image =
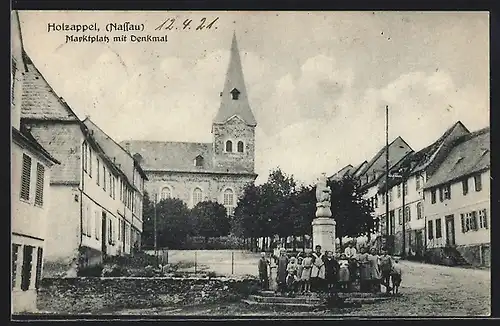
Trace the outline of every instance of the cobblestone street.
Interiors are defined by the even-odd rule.
[[[288,311],[273,309],[264,310],[239,303],[221,306],[216,305],[193,307],[186,307],[182,309],[164,308],[147,309],[120,311],[114,312],[119,314],[134,315],[211,315],[209,316],[220,315],[250,316],[255,315],[288,316],[414,316],[488,316],[491,310],[490,299],[490,271],[433,265],[405,261],[401,263],[404,275],[400,291],[402,295],[387,301],[370,304],[365,304],[360,308],[351,308],[342,310],[302,312],[292,310]]]

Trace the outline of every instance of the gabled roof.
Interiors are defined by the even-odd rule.
[[[243,75],[242,66],[235,33],[233,35],[229,63],[226,75],[226,78],[223,91],[220,93],[221,101],[219,109],[213,121],[216,124],[223,124],[235,115],[239,116],[247,125],[256,126],[256,121],[249,104],[248,96]],[[238,99],[232,100],[232,92],[236,92],[238,95]]]
[[[412,170],[412,174],[420,172],[424,170],[432,161],[436,156],[437,152],[442,148],[442,146],[447,140],[455,129],[461,127],[468,132],[469,132],[467,128],[463,125],[461,121],[457,121],[454,125],[447,129],[443,135],[432,144],[419,151],[414,155],[412,159],[416,166]]]
[[[23,53],[24,49],[22,34],[19,17],[18,11],[14,9],[11,13],[11,55],[15,63],[17,64],[21,63],[25,71],[27,71],[27,65],[24,59]]]
[[[490,168],[490,128],[487,127],[459,138],[455,141],[454,145],[444,160],[439,166],[432,176],[426,183],[424,188],[428,189],[439,185],[458,180],[461,178]]]
[[[23,51],[23,56],[27,65],[28,71],[24,74],[21,114],[23,119],[49,120],[66,121],[80,121],[78,117],[62,98],[58,96],[36,67],[33,62],[25,51]]]
[[[48,160],[55,164],[60,164],[60,162],[56,159],[48,152],[45,149],[33,136],[23,125],[20,130],[15,129],[17,128],[12,127],[12,135],[13,139],[21,140],[26,144],[31,147],[32,150],[46,158]]]
[[[340,170],[336,173],[329,177],[328,179],[333,180],[339,180],[343,178],[344,176],[349,175],[350,172],[353,168],[353,166],[349,164]]]
[[[147,179],[146,175],[136,160],[120,145],[116,142],[92,121],[87,117],[82,123],[89,129],[90,133],[95,139],[99,144],[107,156],[113,160],[113,161],[119,168],[128,178],[129,182],[133,183],[134,169],[136,167],[143,178]]]

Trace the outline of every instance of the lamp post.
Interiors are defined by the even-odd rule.
[[[386,105],[386,124],[385,128],[386,144],[386,158],[385,185],[386,183],[385,190],[385,209],[386,213],[385,217],[386,223],[385,222],[386,228],[386,238],[388,241],[389,231],[389,198],[388,194],[389,172],[389,154],[388,133],[388,105]]]

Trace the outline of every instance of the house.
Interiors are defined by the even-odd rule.
[[[374,211],[374,219],[380,220],[380,225],[376,228],[379,230],[375,232],[367,237],[363,236],[358,238],[358,243],[362,243],[367,241],[374,237],[379,235],[380,227],[385,227],[385,206],[381,204],[380,197],[378,193],[378,183],[383,176],[385,176],[386,164],[386,145],[368,162],[364,162],[355,168],[350,169],[349,172],[343,173],[343,177],[348,175],[358,180],[359,185],[361,190],[366,191],[364,198],[370,201]],[[411,147],[400,137],[398,137],[388,145],[389,153],[389,167],[392,167],[412,151]],[[347,168],[344,168],[335,175],[338,175]],[[389,196],[390,201],[392,202],[392,196]],[[349,241],[349,238],[344,239]]]
[[[148,180],[145,187],[151,197],[157,196],[158,200],[169,198],[179,198],[191,208],[201,201],[212,200],[225,205],[228,215],[232,216],[239,197],[248,183],[253,183],[258,175],[254,172],[255,152],[255,128],[257,123],[251,109],[245,84],[236,37],[233,34],[229,63],[224,88],[220,95],[220,106],[212,124],[212,133],[213,141],[209,143],[133,140],[121,142],[122,146],[133,156],[141,161],[141,165],[147,175]]]
[[[425,225],[424,220],[424,210],[425,210],[423,190],[427,180],[434,174],[438,166],[446,157],[448,151],[456,139],[469,133],[468,129],[459,121],[445,131],[443,135],[430,145],[416,152],[412,152],[389,170],[389,187],[391,202],[389,203],[390,207],[391,220],[396,219],[391,225],[392,230],[389,233],[394,236],[394,252],[403,255],[403,215],[405,222],[404,234],[405,238],[405,254],[412,254],[422,257],[425,249],[424,229]],[[381,178],[378,187],[379,198],[384,202],[385,178]]]
[[[453,255],[454,250],[458,251],[462,259],[469,264],[490,266],[491,249],[490,244],[490,161],[490,131],[489,127],[465,135],[456,139],[450,148],[445,158],[428,179],[424,187],[426,230],[426,246],[430,256],[439,263]]]
[[[100,263],[105,256],[131,253],[131,248],[140,241],[140,235],[142,228],[142,185],[144,177],[137,162],[128,158],[122,150],[112,148],[111,141],[90,122],[83,123],[64,100],[58,96],[36,67],[25,51],[23,54],[27,68],[24,78],[25,87],[23,87],[21,120],[30,130],[35,139],[53,156],[62,163],[53,168],[49,194],[55,199],[49,204],[48,227],[51,231],[46,237],[43,275],[47,277],[76,276],[82,268]]]
[[[140,249],[143,220],[142,215],[144,188],[147,177],[140,165],[140,158],[135,158],[101,129],[88,117],[83,122],[102,149],[107,157],[113,159],[113,163],[123,172],[126,178],[120,178],[118,188],[119,196],[117,196],[118,206],[116,211],[119,215],[118,228],[118,240],[122,241],[123,251],[126,254],[131,254],[134,246]],[[125,235],[122,238],[121,234]]]
[[[27,68],[22,55],[23,48],[18,15],[14,10],[11,14],[11,48],[12,52],[11,107],[12,138],[11,147],[11,237],[12,255],[11,275],[12,313],[36,311],[37,291],[43,267],[43,260],[47,228],[46,223],[48,211],[51,200],[49,190],[51,167],[60,163],[39,144],[25,127],[21,125],[20,117],[21,107],[21,98],[23,86],[23,75]]]

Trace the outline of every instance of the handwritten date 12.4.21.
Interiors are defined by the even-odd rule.
[[[155,30],[191,30],[191,29],[199,31],[200,30],[206,30],[217,29],[216,23],[219,19],[219,16],[211,20],[204,17],[199,20],[188,19],[184,19],[168,18],[155,28]]]

